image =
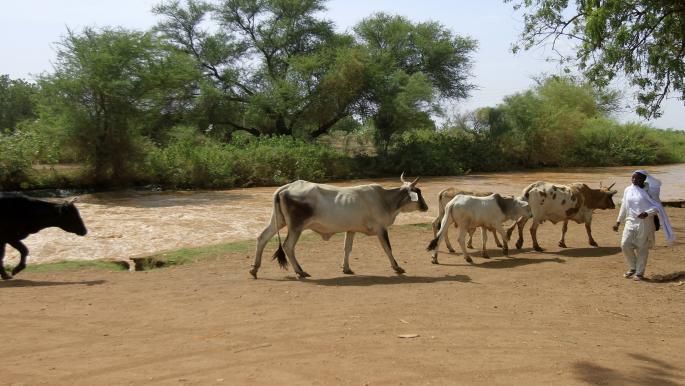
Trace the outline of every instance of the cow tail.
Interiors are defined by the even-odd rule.
[[[449,222],[452,218],[452,211],[450,206],[446,205],[444,214],[438,227],[439,231],[433,240],[429,244],[426,251],[433,251],[437,248],[440,238],[449,226]]]
[[[288,269],[288,261],[286,257],[285,253],[282,247],[282,243],[280,235],[280,231],[278,226],[279,216],[284,217],[284,216],[281,210],[280,201],[280,197],[277,192],[274,199],[274,218],[275,222],[274,227],[275,225],[277,229],[277,233],[278,241],[279,245],[277,250],[273,255],[272,259],[277,261],[279,265],[282,269]]]

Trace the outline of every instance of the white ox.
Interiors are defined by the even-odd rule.
[[[438,197],[439,213],[432,223],[433,236],[437,238],[437,234],[440,228],[440,224],[444,214],[447,203],[453,199],[457,194],[481,197],[492,195],[492,192],[477,192],[461,191],[455,188],[446,188],[439,193]],[[471,228],[469,231],[469,238],[467,244],[467,248],[473,249],[473,235],[475,232],[476,228]],[[454,253],[455,251],[451,244],[448,231],[447,230],[444,236],[447,248],[450,252]],[[493,229],[489,229],[493,234],[497,247],[501,248],[502,246],[495,230]],[[484,249],[484,257],[488,257],[486,252]]]
[[[588,237],[589,245],[598,246],[591,233],[592,216],[595,209],[614,209],[615,205],[612,198],[618,191],[611,190],[614,184],[604,188],[600,182],[600,189],[593,189],[582,183],[574,183],[568,186],[539,181],[530,185],[523,190],[522,198],[530,203],[533,222],[530,229],[534,250],[543,251],[537,240],[537,229],[540,223],[548,220],[555,224],[563,220],[562,235],[558,245],[566,249],[565,238],[569,220],[579,223],[584,223]],[[516,246],[519,250],[523,244],[523,228],[529,219],[525,217],[520,219],[508,229],[507,235],[510,236],[514,227],[518,226],[518,238]]]
[[[309,229],[321,235],[324,240],[328,240],[335,233],[346,232],[344,256],[342,266],[344,274],[354,274],[349,265],[349,258],[355,233],[359,232],[369,235],[377,235],[380,243],[396,273],[401,274],[405,271],[399,266],[393,256],[388,235],[388,227],[394,223],[396,217],[399,213],[419,210],[427,211],[428,207],[416,185],[418,177],[412,182],[406,182],[402,174],[400,188],[386,189],[377,184],[373,184],[350,187],[338,187],[299,180],[280,187],[274,194],[274,205],[270,222],[257,239],[255,260],[250,273],[256,278],[265,244],[283,227],[288,226],[288,235],[281,245],[279,233],[279,247],[274,255],[282,269],[286,269],[289,261],[299,278],[311,276],[301,269],[295,255],[295,246],[302,232]]]
[[[498,194],[494,194],[486,197],[477,197],[465,195],[457,195],[445,206],[445,211],[437,237],[432,240],[427,249],[433,251],[432,264],[438,264],[438,252],[437,247],[446,233],[449,226],[453,222],[459,229],[458,240],[467,262],[473,262],[465,246],[465,236],[469,229],[479,227],[496,230],[501,236],[504,244],[503,253],[508,256],[508,239],[502,226],[503,221],[517,219],[523,216],[530,217],[530,208],[527,202],[517,198],[509,197],[503,197]],[[487,240],[487,233],[483,228],[483,251]]]

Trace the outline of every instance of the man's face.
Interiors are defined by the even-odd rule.
[[[634,173],[631,178],[632,183],[642,188],[644,188],[644,184],[646,179],[646,176],[640,173]]]

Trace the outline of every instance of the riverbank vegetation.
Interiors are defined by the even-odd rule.
[[[358,23],[351,32],[337,33],[332,23],[319,17],[324,1],[307,1],[294,8],[292,2],[223,0],[210,4],[191,0],[183,3],[168,0],[153,9],[163,20],[152,31],[132,31],[114,27],[68,32],[58,46],[54,72],[42,74],[35,83],[0,77],[0,186],[2,190],[75,187],[100,189],[152,185],[168,188],[221,188],[281,184],[298,178],[316,181],[394,175],[404,172],[413,175],[453,175],[471,172],[547,167],[600,166],[685,162],[685,134],[634,123],[622,124],[614,119],[621,97],[617,92],[598,88],[577,77],[542,76],[534,87],[506,97],[502,103],[449,117],[441,109],[445,102],[463,100],[475,86],[470,71],[477,42],[433,22],[413,22],[401,16],[374,14]]]

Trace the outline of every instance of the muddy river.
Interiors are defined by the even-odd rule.
[[[133,191],[91,194],[80,196],[77,205],[89,231],[87,236],[79,237],[51,227],[24,240],[30,250],[30,263],[63,260],[124,259],[173,249],[242,240],[254,239],[266,224],[269,218],[274,187],[261,187],[220,191],[141,192]],[[575,182],[584,182],[595,188],[601,182],[608,184],[615,182],[620,195],[629,182],[631,173],[636,167],[557,169],[517,172],[472,174],[467,176],[422,178],[419,184],[430,208],[426,213],[399,214],[396,224],[429,222],[436,214],[437,193],[446,187],[454,186],[467,190],[498,192],[502,194],[518,194],[530,183],[541,180],[564,184]],[[645,167],[663,182],[661,200],[685,199],[685,164]],[[399,179],[338,181],[332,185],[349,186],[376,182],[388,187],[399,186]],[[8,263],[16,260],[17,252],[8,247]]]

